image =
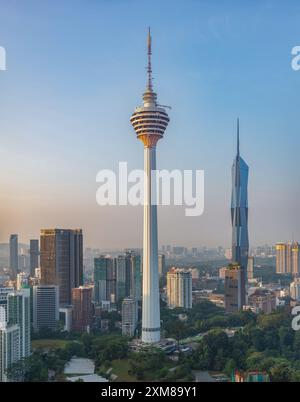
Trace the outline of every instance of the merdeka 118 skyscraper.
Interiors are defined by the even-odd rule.
[[[240,155],[239,136],[239,118],[237,121],[237,151],[232,168],[232,186],[231,209],[232,233],[232,261],[237,263],[240,265],[241,273],[241,285],[240,294],[241,306],[246,305],[246,292],[247,270],[249,246],[248,231],[248,179],[249,167]]]

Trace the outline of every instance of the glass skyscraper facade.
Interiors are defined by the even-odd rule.
[[[52,285],[59,286],[59,301],[61,305],[67,305],[71,304],[71,295],[72,289],[81,286],[83,283],[83,242],[81,229],[70,230],[68,229],[45,229],[41,231],[41,249],[40,254],[41,276],[41,285]]]

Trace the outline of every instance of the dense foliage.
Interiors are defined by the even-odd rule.
[[[122,359],[127,357],[128,347],[128,339],[123,337],[114,335],[106,336],[94,336],[86,333],[78,336],[76,340],[69,342],[63,347],[47,350],[35,350],[31,356],[16,363],[11,366],[7,374],[10,379],[14,381],[24,381],[29,382],[55,380],[64,380],[64,365],[74,356],[91,358],[95,363],[95,370],[98,371],[103,364],[109,366],[109,362],[114,359]]]
[[[237,323],[244,325],[232,337],[228,337],[224,330],[220,328],[211,329],[204,335],[195,351],[190,355],[182,358],[182,362],[187,365],[192,369],[224,371],[229,377],[235,369],[251,371],[254,370],[265,371],[269,374],[271,381],[300,381],[300,333],[291,329],[291,316],[289,310],[283,309],[268,315],[262,314],[257,316],[247,313],[239,313],[235,318]],[[215,318],[217,326],[223,323]],[[228,316],[228,320],[232,320],[234,316]]]
[[[163,352],[157,349],[150,349],[148,350],[135,353],[130,356],[129,363],[129,374],[133,375],[139,380],[146,380],[151,381],[155,380],[164,381],[192,381],[193,379],[189,366],[185,364],[181,364],[175,367],[174,368],[170,361]]]

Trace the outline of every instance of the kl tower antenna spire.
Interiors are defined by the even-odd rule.
[[[147,68],[148,78],[148,85],[147,89],[151,91],[153,90],[152,85],[152,73],[151,58],[152,52],[151,35],[150,26],[148,29],[148,64]]]
[[[156,171],[156,146],[158,142],[163,136],[169,122],[169,118],[164,108],[156,103],[157,96],[152,87],[152,67],[151,63],[152,45],[150,27],[148,31],[147,50],[148,59],[147,72],[148,80],[146,90],[143,95],[143,106],[136,108],[130,120],[138,139],[142,141],[144,146],[144,169],[145,173],[144,190],[144,213],[143,236],[143,280],[142,303],[142,342],[147,343],[155,343],[160,341],[160,309],[159,286],[158,261],[158,240],[157,217],[157,207],[153,196],[155,193],[156,183],[152,179],[152,171]]]

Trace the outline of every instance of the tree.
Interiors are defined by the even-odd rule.
[[[229,377],[231,377],[232,374],[236,368],[236,364],[234,360],[235,359],[229,359],[229,361],[228,359],[224,368],[224,370],[225,374]]]
[[[289,382],[292,380],[294,372],[293,371],[290,366],[290,363],[286,361],[281,361],[283,362],[278,363],[273,367],[272,367],[270,371],[270,375],[271,381],[276,382]]]

